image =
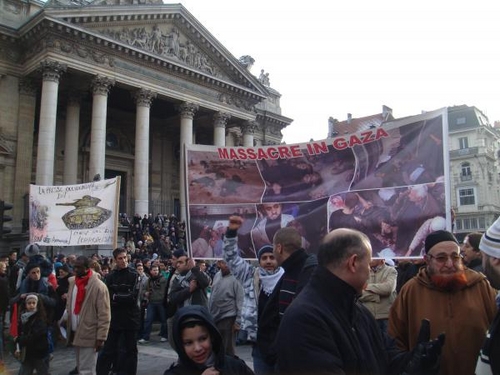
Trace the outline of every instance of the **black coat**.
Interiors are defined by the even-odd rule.
[[[275,344],[276,337],[281,320],[283,314],[289,305],[293,300],[301,291],[307,283],[317,264],[317,260],[316,256],[307,254],[304,249],[300,249],[291,254],[281,265],[285,272],[275,287],[267,302],[258,318],[257,344],[265,362],[272,367],[276,362],[276,349]]]
[[[136,270],[126,266],[124,269],[114,269],[106,278],[106,284],[109,290],[111,305],[111,319],[110,328],[117,330],[138,330],[140,322],[139,293],[139,284],[138,279],[139,275]]]
[[[212,343],[212,348],[215,358],[215,362],[213,366],[218,370],[221,375],[254,375],[253,371],[249,368],[243,360],[225,354],[222,338],[213,321],[212,317],[209,312],[205,307],[198,305],[191,305],[179,309],[174,318],[172,333],[177,353],[179,357],[178,363],[174,363],[169,369],[165,371],[164,375],[200,375],[205,371],[207,367],[201,367],[193,362],[185,353],[182,341],[182,332],[181,325],[187,319],[194,319],[201,322],[208,329]]]
[[[38,313],[36,313],[30,317],[27,322],[23,324],[19,320],[20,333],[16,340],[19,344],[21,348],[25,347],[26,351],[25,358],[28,360],[43,359],[49,354],[48,335],[48,328],[46,322],[39,317]]]
[[[309,283],[289,307],[283,317],[277,337],[279,374],[295,375],[314,374],[340,374],[387,375],[401,373],[410,355],[397,349],[394,341],[388,336],[382,334],[375,320],[369,311],[357,301],[356,291],[352,287],[323,267],[318,266]]]

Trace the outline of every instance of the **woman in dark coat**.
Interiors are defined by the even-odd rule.
[[[173,338],[175,345],[176,351],[179,356],[178,362],[173,364],[167,371],[163,375],[254,375],[253,371],[248,367],[244,361],[236,357],[226,355],[222,343],[222,337],[217,329],[209,312],[205,307],[198,305],[189,305],[178,310],[174,318],[173,327]]]

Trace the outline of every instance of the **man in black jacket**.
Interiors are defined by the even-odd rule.
[[[127,253],[124,248],[118,248],[113,251],[113,256],[116,264],[115,269],[106,277],[106,284],[109,290],[111,305],[111,321],[108,336],[98,359],[96,369],[98,375],[108,375],[113,365],[113,372],[119,375],[129,374],[135,375],[137,371],[137,366],[138,352],[136,340],[140,322],[139,289],[138,274],[136,270],[128,266]]]
[[[176,253],[177,257],[176,264],[177,271],[178,273],[172,281],[172,283],[168,298],[168,302],[177,306],[178,308],[189,305],[201,305],[207,307],[208,305],[208,298],[206,289],[210,283],[210,278],[205,272],[201,271],[199,267],[195,265],[194,259],[188,257],[186,253]]]
[[[273,373],[273,369],[276,363],[276,348],[275,341],[282,317],[286,309],[307,283],[317,263],[316,257],[307,253],[302,247],[302,238],[299,232],[293,227],[286,227],[278,230],[274,236],[273,241],[273,252],[279,266],[283,268],[285,272],[278,282],[259,316],[257,336],[257,344],[263,360],[268,366],[269,373]]]
[[[324,238],[318,252],[318,266],[307,285],[285,312],[279,329],[277,339],[279,373],[290,375],[319,374],[370,374],[374,375],[407,374],[424,374],[429,375],[437,373],[439,356],[444,337],[430,342],[428,337],[430,329],[423,330],[421,344],[417,346],[413,353],[400,351],[393,340],[379,329],[373,315],[357,301],[369,277],[371,256],[371,247],[368,237],[359,231],[352,229],[341,228],[332,231]]]

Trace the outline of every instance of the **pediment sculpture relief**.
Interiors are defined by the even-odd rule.
[[[112,29],[108,29],[100,31],[103,34],[124,43],[156,54],[162,56],[176,59],[191,67],[216,77],[221,77],[220,70],[213,62],[209,60],[208,56],[197,48],[192,42],[182,37],[177,28],[173,27],[170,32],[166,32],[156,24],[151,28],[147,27],[127,28],[125,27],[120,30]]]

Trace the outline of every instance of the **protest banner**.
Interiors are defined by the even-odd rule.
[[[48,186],[30,185],[30,217],[29,221],[30,235],[30,243],[36,243],[43,246],[60,246],[93,245],[104,244],[116,247],[117,238],[118,208],[118,201],[120,185],[120,176],[115,178],[76,185]]]
[[[315,252],[322,237],[335,228],[346,227],[360,230],[370,237],[374,257],[406,258],[420,256],[425,237],[430,230],[451,229],[449,186],[449,160],[447,142],[447,108],[388,122],[331,138],[302,144],[280,145],[253,147],[224,147],[189,145],[185,146],[188,231],[188,249],[193,257],[213,259],[222,257],[222,241],[229,215],[237,213],[245,219],[239,232],[238,244],[242,257],[255,258],[259,247],[271,243],[274,234],[280,227],[293,226],[302,234],[304,249]]]

